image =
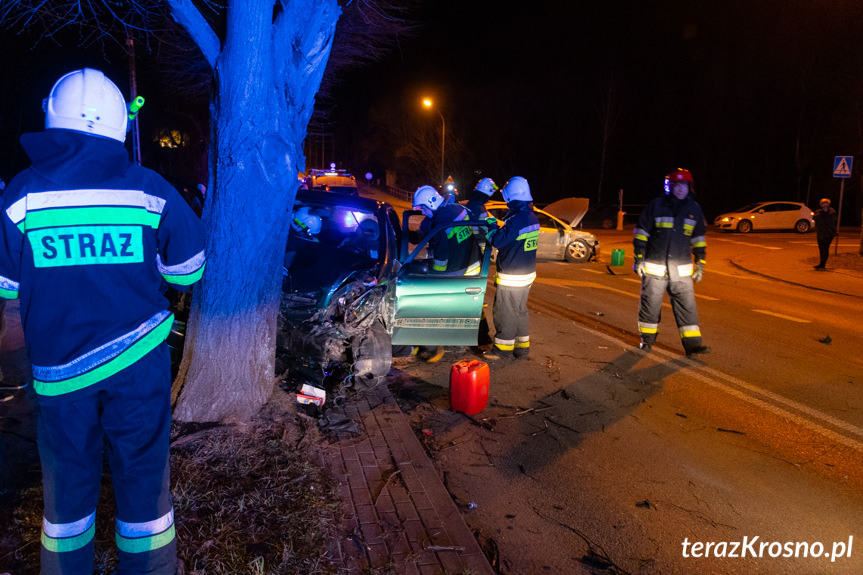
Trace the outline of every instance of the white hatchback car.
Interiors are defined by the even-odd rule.
[[[714,222],[714,227],[719,230],[747,233],[753,230],[779,230],[783,229],[794,230],[800,233],[805,233],[814,228],[813,211],[804,204],[797,202],[773,201],[753,203],[728,213],[719,215]]]

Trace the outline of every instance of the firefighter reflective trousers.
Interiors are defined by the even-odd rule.
[[[528,355],[530,350],[529,329],[529,316],[527,308],[527,302],[530,289],[530,285],[523,287],[513,287],[501,285],[497,285],[492,312],[495,329],[494,349],[503,355],[519,357],[524,357]]]
[[[38,441],[43,474],[44,502],[41,560],[42,575],[91,575],[93,571],[95,520],[103,467],[103,455],[107,451],[116,506],[115,537],[119,555],[118,575],[173,575],[176,571],[176,546],[172,503],[169,488],[170,389],[171,385],[169,350],[163,342],[147,355],[129,367],[87,389],[87,393],[71,398],[39,396]]]
[[[668,293],[672,309],[684,349],[688,352],[702,346],[702,341],[697,312],[693,281],[690,276],[683,276],[676,280],[670,280],[667,275],[661,276],[646,274],[642,279],[642,283],[638,321],[638,326],[642,341],[651,345],[656,342],[661,315],[663,293]]]

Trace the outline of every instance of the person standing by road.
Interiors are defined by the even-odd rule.
[[[496,291],[492,310],[495,333],[493,348],[484,356],[492,361],[528,357],[530,351],[529,322],[527,303],[530,288],[536,277],[536,254],[540,227],[538,219],[533,210],[533,200],[527,180],[519,175],[509,180],[501,191],[509,210],[502,227],[491,232],[490,244],[498,250],[496,262]]]
[[[822,198],[820,202],[820,208],[813,216],[816,226],[816,235],[819,252],[819,264],[813,267],[815,270],[822,271],[826,270],[826,265],[829,255],[830,246],[837,233],[838,219],[837,212],[831,207],[829,198]]]
[[[99,70],[82,68],[59,78],[44,103],[45,131],[22,135],[21,143],[31,160],[31,167],[18,174],[5,190],[0,218],[0,297],[19,300],[24,333],[31,362],[38,409],[38,443],[43,475],[44,501],[41,559],[41,573],[55,575],[92,573],[96,511],[102,474],[105,440],[116,502],[115,531],[120,573],[173,575],[177,569],[174,515],[169,487],[170,357],[165,339],[172,327],[172,315],[166,308],[165,285],[184,291],[201,277],[205,264],[203,225],[177,191],[157,173],[132,163],[124,144],[129,113],[121,91]]]
[[[695,301],[694,284],[701,281],[706,260],[706,225],[701,207],[693,198],[693,178],[688,170],[678,168],[666,177],[664,194],[652,200],[642,212],[634,232],[634,271],[640,276],[642,281],[638,322],[642,350],[649,352],[657,338],[664,292],[668,293],[683,346],[687,356],[710,353],[710,348],[703,345]]]

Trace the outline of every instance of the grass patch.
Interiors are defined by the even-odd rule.
[[[277,400],[266,407],[250,424],[205,429],[174,425],[171,455],[172,483],[179,554],[187,575],[287,574],[334,575],[339,569],[329,560],[328,546],[337,536],[337,523],[343,514],[334,481],[308,454],[321,442],[315,423],[297,415],[291,403]],[[3,499],[12,504],[11,520],[0,526],[0,571],[23,575],[38,574],[42,512],[42,488],[38,485],[23,488],[12,497]],[[103,478],[95,541],[96,575],[115,574],[117,558],[114,543],[113,523],[114,505],[108,472]]]

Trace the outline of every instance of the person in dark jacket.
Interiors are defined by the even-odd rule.
[[[488,217],[488,213],[485,208],[485,205],[499,188],[492,179],[487,177],[481,179],[474,188],[474,192],[465,205],[470,214],[470,218],[476,220],[483,220]]]
[[[822,271],[826,269],[826,265],[829,255],[830,246],[837,233],[838,218],[836,210],[831,207],[829,198],[823,198],[820,202],[820,208],[813,216],[816,226],[816,235],[819,252],[819,264],[813,267],[815,270]]]
[[[538,219],[533,210],[533,200],[527,180],[519,175],[509,180],[501,191],[509,209],[502,227],[492,232],[490,240],[491,245],[498,250],[496,262],[496,290],[492,311],[495,333],[493,348],[484,356],[491,360],[509,359],[527,357],[530,351],[529,322],[527,303],[530,288],[536,277],[536,253],[540,227]]]
[[[693,284],[701,281],[706,260],[706,228],[703,212],[692,196],[693,179],[690,171],[678,168],[666,177],[664,194],[652,200],[642,212],[634,232],[634,270],[642,279],[638,326],[641,339],[640,349],[650,351],[657,338],[661,314],[663,294],[667,291],[686,356],[710,353],[710,348],[703,345],[698,319]]]
[[[469,226],[455,226],[447,229],[445,234],[438,234],[429,240],[429,248],[432,253],[432,268],[434,272],[467,275],[476,275],[480,273],[481,263],[480,249]],[[460,204],[448,202],[431,186],[426,185],[418,188],[413,197],[413,209],[422,211],[426,218],[421,225],[421,234],[426,235],[436,226],[450,224],[471,219],[468,210]]]
[[[38,444],[43,474],[44,504],[41,559],[42,574],[92,574],[95,524],[106,440],[116,503],[115,530],[120,573],[173,575],[177,568],[174,514],[169,488],[170,356],[165,340],[172,327],[172,314],[167,310],[166,285],[184,291],[201,277],[205,263],[203,225],[177,191],[157,173],[132,163],[124,146],[128,110],[120,89],[99,70],[85,69],[64,74],[54,85],[45,103],[45,131],[22,135],[21,143],[31,160],[31,167],[18,174],[7,187],[0,216],[0,297],[18,299],[38,406]]]

